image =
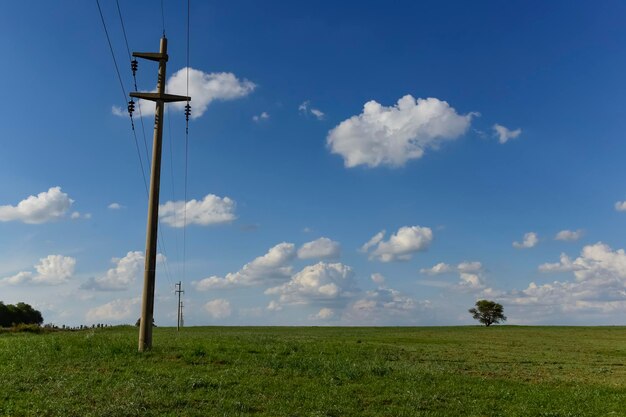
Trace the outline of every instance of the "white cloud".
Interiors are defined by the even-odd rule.
[[[421,158],[427,149],[437,149],[443,142],[456,139],[466,132],[475,113],[460,115],[446,102],[434,98],[414,99],[410,94],[398,99],[397,106],[386,107],[373,100],[366,103],[361,114],[343,121],[328,133],[327,142],[331,152],[342,156],[346,167],[365,165],[372,167],[383,165],[394,167],[403,166],[408,160]]]
[[[283,242],[271,248],[265,255],[258,257],[245,265],[238,271],[234,273],[228,273],[225,277],[213,276],[197,281],[191,283],[198,291],[206,291],[210,289],[219,289],[244,286],[250,286],[274,282],[277,280],[287,280],[291,276],[292,268],[287,265],[295,256],[295,247],[293,243],[289,243]]]
[[[499,139],[499,143],[503,144],[510,140],[518,137],[523,131],[519,128],[515,130],[510,130],[504,126],[498,124],[494,124],[493,128],[495,137],[497,135]]]
[[[123,208],[124,207],[120,204],[116,202],[114,202],[108,205],[108,209],[114,210],[118,210]]]
[[[579,240],[582,236],[584,231],[580,230],[580,229],[576,231],[566,230],[559,231],[556,235],[554,239],[556,240],[567,241],[575,241]]]
[[[194,119],[203,115],[210,103],[216,100],[231,100],[247,96],[257,87],[254,83],[245,79],[239,79],[231,72],[206,73],[189,67],[189,95],[191,99],[192,112],[190,117]],[[172,74],[166,83],[166,93],[185,96],[187,92],[187,68],[183,68]],[[135,115],[139,116],[139,108],[143,116],[152,116],[155,112],[155,102],[139,100],[136,108]],[[184,112],[185,102],[168,103],[168,109]],[[128,117],[126,110],[113,106],[113,114]]]
[[[119,322],[141,316],[139,308],[140,298],[127,299],[117,299],[100,306],[88,310],[86,314],[86,319],[88,323],[109,322]]]
[[[485,284],[483,280],[482,275],[477,273],[470,273],[462,272],[459,274],[460,280],[455,289],[459,290],[472,291],[480,290],[485,288]]]
[[[323,120],[325,114],[321,111],[317,109],[313,108],[309,111],[319,120]]]
[[[626,211],[626,201],[617,201],[614,206],[616,211]]]
[[[232,312],[231,304],[228,300],[222,299],[215,299],[208,302],[204,305],[204,308],[211,318],[216,319],[221,319],[226,318],[231,316]]]
[[[298,109],[302,114],[306,115],[311,114],[317,118],[319,120],[323,120],[325,116],[324,112],[318,109],[310,107],[310,101],[308,100],[302,103],[298,108]]]
[[[91,219],[92,215],[91,213],[81,213],[77,211],[74,211],[70,216],[70,217],[72,220],[83,219]]]
[[[623,281],[626,285],[626,253],[621,249],[614,251],[607,245],[601,242],[592,245],[588,245],[583,248],[581,252],[581,256],[573,261],[566,255],[562,253],[559,264],[561,268],[556,268],[555,264],[547,264],[541,265],[553,265],[553,268],[543,268],[543,272],[558,271],[572,271],[577,281],[586,281],[603,282],[607,280],[613,280],[617,279]]]
[[[360,251],[365,253],[371,248],[377,245],[384,237],[387,231],[383,230],[376,234],[367,242],[360,248]]]
[[[68,282],[74,273],[76,263],[76,259],[71,257],[59,255],[50,255],[40,259],[38,264],[34,266],[36,272],[28,271],[22,271],[13,276],[1,279],[0,283],[5,284],[13,285],[30,283],[48,285],[58,285]]]
[[[271,300],[268,305],[267,308],[269,311],[281,311],[283,307],[279,303],[274,300]]]
[[[367,242],[361,249],[366,251],[375,246],[375,249],[369,254],[369,259],[374,259],[385,262],[409,260],[414,253],[428,249],[433,239],[433,234],[431,229],[427,227],[415,226],[406,226],[400,228],[395,234],[391,235],[388,241],[383,241],[384,232],[380,232]]]
[[[340,255],[340,244],[337,242],[325,237],[323,237],[316,240],[303,244],[297,254],[300,259],[323,258],[338,258]]]
[[[455,268],[448,264],[442,262],[437,264],[430,268],[423,268],[419,271],[423,274],[432,275],[437,275],[445,273],[454,272],[456,268]]]
[[[559,281],[538,285],[532,281],[526,289],[520,291],[511,291],[504,296],[504,300],[513,305],[519,307],[529,308],[544,317],[559,313],[570,314],[574,313],[591,314],[597,314],[626,313],[626,253],[623,249],[613,250],[606,244],[599,242],[593,245],[588,245],[583,248],[579,257],[573,260],[563,253],[558,263],[544,264],[538,268],[543,272],[572,272],[574,276],[574,281]]]
[[[461,291],[475,291],[485,289],[485,285],[483,277],[483,266],[481,262],[475,261],[470,262],[464,261],[455,266],[444,263],[439,263],[430,268],[424,268],[419,271],[423,274],[430,275],[440,275],[448,273],[459,273],[459,282],[455,285],[449,287],[453,289]]]
[[[466,272],[468,273],[473,272],[477,272],[482,271],[483,268],[482,263],[477,261],[469,262],[465,261],[467,262],[462,262],[457,265],[457,269],[461,272]]]
[[[144,253],[139,251],[130,251],[122,258],[112,258],[111,262],[116,265],[107,271],[105,275],[95,278],[91,278],[80,287],[83,289],[90,289],[106,291],[119,291],[128,289],[142,273],[144,268]],[[160,257],[163,255],[157,255]]]
[[[266,120],[270,118],[270,116],[267,112],[263,111],[260,115],[254,115],[252,119],[254,120],[252,121],[258,122],[264,120]]]
[[[340,263],[329,263],[320,262],[314,265],[307,266],[293,276],[289,282],[283,284],[266,290],[265,294],[279,296],[278,304],[335,304],[340,303],[349,297],[353,295],[354,282],[353,279],[354,273],[350,267]]]
[[[378,289],[366,292],[365,297],[359,299],[355,301],[350,305],[345,314],[345,318],[352,323],[363,322],[369,324],[396,323],[400,320],[409,323],[414,323],[420,320],[423,313],[431,309],[431,302],[427,300],[418,301],[394,289],[383,287],[379,287]]]
[[[320,309],[318,313],[309,316],[310,321],[311,320],[327,320],[331,319],[335,317],[335,311],[330,308],[324,307]]]
[[[235,210],[236,205],[235,201],[226,196],[222,198],[213,194],[209,194],[199,201],[194,199],[190,200],[186,204],[182,201],[169,201],[164,204],[160,205],[159,211],[160,217],[162,222],[172,227],[184,228],[185,218],[185,206],[186,208],[186,224],[189,225],[195,224],[204,226],[231,222],[236,219]]]
[[[62,218],[70,208],[73,202],[66,193],[61,192],[61,187],[52,187],[46,192],[42,192],[35,196],[32,195],[21,201],[16,206],[6,205],[0,206],[0,222],[15,221],[19,221],[30,224],[38,224],[56,220]]]
[[[371,278],[372,281],[377,284],[382,284],[384,283],[386,279],[385,278],[382,274],[378,273],[373,273],[370,278]]]
[[[522,242],[513,242],[513,247],[520,249],[532,248],[536,246],[539,241],[537,234],[534,232],[529,232],[525,234]]]
[[[575,265],[570,258],[566,254],[562,253],[560,257],[560,261],[556,263],[545,263],[539,266],[539,271],[548,273],[551,272],[570,272],[582,267],[579,265]]]

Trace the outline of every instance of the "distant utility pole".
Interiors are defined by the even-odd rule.
[[[177,331],[179,331],[181,326],[182,326],[182,311],[183,305],[181,299],[181,293],[184,293],[184,290],[182,290],[182,283],[180,280],[179,282],[175,284],[176,288],[175,293],[179,294],[178,295],[178,302],[177,323]]]
[[[132,97],[156,102],[154,134],[148,212],[146,243],[146,252],[144,274],[144,282],[138,347],[139,353],[151,349],[152,345],[152,334],[155,286],[155,275],[157,248],[158,218],[160,182],[164,103],[186,101],[191,101],[190,97],[165,94],[166,70],[166,64],[168,60],[167,49],[167,40],[165,36],[160,39],[160,53],[153,53],[133,52],[133,57],[155,61],[159,63],[156,93],[134,92],[129,93]],[[132,99],[128,106],[132,106]]]

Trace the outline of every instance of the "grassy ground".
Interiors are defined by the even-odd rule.
[[[136,353],[137,329],[128,327],[42,334],[0,334],[0,416],[435,416],[626,416],[626,327],[501,327],[391,328],[187,328],[179,334],[168,328],[155,328],[154,349],[145,355]]]

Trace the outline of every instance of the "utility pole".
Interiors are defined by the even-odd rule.
[[[184,290],[182,290],[182,283],[180,280],[179,282],[175,284],[176,288],[175,293],[179,294],[178,295],[178,301],[177,322],[177,331],[179,331],[182,324],[182,307],[183,307],[181,299],[181,293],[184,293]]]
[[[190,97],[165,94],[166,70],[166,64],[168,60],[167,49],[167,40],[164,35],[160,41],[160,52],[156,53],[133,52],[133,57],[159,62],[157,88],[157,93],[131,92],[130,96],[132,97],[156,102],[152,160],[148,212],[146,242],[146,252],[144,274],[144,284],[142,296],[142,304],[138,347],[139,353],[151,349],[152,345],[152,335],[155,287],[155,277],[157,246],[158,220],[161,162],[164,103],[169,102],[191,101]]]

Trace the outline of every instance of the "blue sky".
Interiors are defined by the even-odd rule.
[[[188,203],[184,202],[184,117],[179,108],[169,107],[164,136],[161,205],[162,262],[158,263],[156,321],[164,326],[176,323],[174,282],[183,280],[186,324],[348,325],[469,324],[468,310],[478,298],[501,301],[512,324],[623,324],[626,311],[626,218],[625,113],[626,31],[621,21],[626,8],[621,2],[444,2],[330,2],[300,3],[239,1],[227,3],[191,1],[190,76],[193,116],[189,126]],[[60,324],[133,323],[139,315],[147,200],[129,118],[115,109],[125,105],[95,2],[3,3],[0,7],[0,46],[4,54],[2,115],[0,127],[0,300],[10,303],[26,301],[42,311],[47,322]],[[119,1],[131,51],[156,51],[163,28],[159,3]],[[186,8],[178,2],[164,0],[165,31],[169,40],[168,91],[181,94],[186,81]],[[134,88],[115,1],[102,0],[101,5],[127,93]],[[141,60],[137,77],[139,90],[155,89],[156,64]],[[148,147],[152,139],[152,104],[142,105]],[[141,125],[136,112],[137,136],[147,170]],[[188,216],[183,263],[183,206]]]

